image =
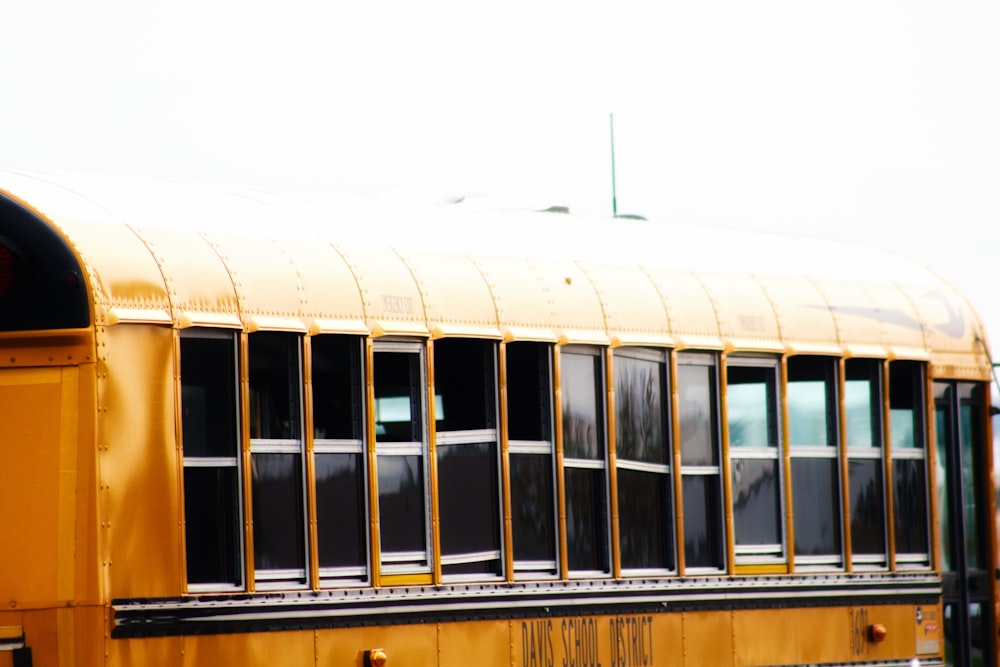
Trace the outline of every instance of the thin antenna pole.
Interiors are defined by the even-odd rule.
[[[617,204],[616,189],[615,166],[614,143],[614,133],[613,112],[610,115],[610,131],[611,153],[611,173],[612,195],[612,199],[613,217],[617,217]]]

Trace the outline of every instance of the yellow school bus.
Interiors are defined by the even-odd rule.
[[[786,665],[997,665],[996,552],[988,339],[972,305],[930,269],[859,245],[688,227],[675,223],[482,210],[87,175],[2,172],[0,184],[0,667],[280,665],[286,666],[755,667]]]

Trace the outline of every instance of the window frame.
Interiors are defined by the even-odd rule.
[[[850,559],[851,569],[855,571],[885,571],[889,569],[888,550],[889,546],[888,483],[885,458],[885,364],[884,360],[868,358],[850,358],[843,361],[843,396],[845,420],[843,438],[846,443],[845,449],[848,469],[848,475],[844,482],[847,489],[845,531],[851,531],[851,550]],[[879,505],[882,516],[882,553],[858,554],[854,546],[852,522],[854,508],[851,503],[850,466],[853,461],[876,461],[875,469],[878,474],[882,493]],[[852,444],[851,430],[848,426],[850,419],[847,385],[851,380],[848,365],[863,364],[870,367],[866,379],[871,389],[869,400],[869,425],[872,430],[869,434],[873,444],[861,446]]]
[[[190,543],[185,519],[184,539],[185,543],[185,590],[190,593],[244,591],[248,586],[246,536],[244,530],[245,504],[243,474],[243,428],[241,416],[240,381],[240,332],[236,330],[194,327],[178,331],[176,337],[177,370],[178,374],[177,385],[178,424],[181,443],[182,472],[181,483],[185,500],[185,514],[188,495],[183,473],[188,469],[230,469],[234,471],[233,483],[235,527],[233,527],[235,571],[238,581],[232,582],[191,582],[188,570]],[[211,456],[192,456],[184,451],[183,402],[184,376],[182,372],[184,340],[220,340],[229,341],[233,374],[231,384],[233,407],[232,421],[235,450],[235,455],[227,457]]]
[[[472,581],[499,580],[505,578],[505,546],[502,513],[502,476],[500,462],[500,419],[498,383],[498,351],[496,342],[488,339],[470,339],[480,343],[476,352],[486,353],[489,359],[481,359],[490,367],[484,369],[490,377],[480,377],[481,381],[490,384],[485,388],[492,402],[490,415],[493,421],[493,427],[450,430],[438,430],[436,415],[433,427],[433,438],[437,469],[436,487],[438,496],[439,555],[442,581],[452,583]],[[484,444],[493,447],[492,464],[496,495],[493,499],[496,514],[493,518],[497,549],[483,550],[471,552],[445,553],[443,538],[444,525],[441,494],[442,472],[440,447],[459,447]],[[447,573],[443,570],[450,565],[495,562],[497,571],[493,573]],[[439,347],[449,339],[442,339],[435,342],[433,350],[435,406],[440,397],[443,403],[444,396],[439,389]]]
[[[671,371],[669,350],[644,347],[619,347],[612,351],[612,379],[614,391],[614,474],[616,478],[618,524],[617,547],[619,555],[621,577],[663,576],[676,573],[678,568],[675,493],[671,391]],[[618,410],[621,405],[618,382],[621,358],[657,364],[660,399],[659,405],[662,455],[663,464],[623,458],[619,451],[617,434],[620,423]],[[659,507],[661,540],[666,541],[665,552],[666,564],[662,567],[626,567],[623,562],[622,537],[622,511],[621,500],[622,486],[619,472],[623,470],[656,475],[666,478],[657,481],[665,486],[666,506]]]
[[[503,391],[507,392],[507,413],[501,427],[506,438],[507,464],[511,472],[510,501],[513,506],[514,472],[513,467],[514,456],[544,456],[548,458],[549,469],[548,492],[551,510],[550,520],[552,531],[551,540],[553,560],[526,560],[517,558],[517,538],[513,531],[514,523],[512,518],[511,540],[506,547],[512,551],[510,558],[513,563],[513,579],[518,580],[550,580],[560,578],[561,550],[559,508],[558,478],[561,474],[558,466],[556,434],[556,410],[554,376],[554,348],[552,344],[530,341],[507,342],[503,346],[505,375],[502,379]],[[546,420],[542,416],[539,435],[548,435],[548,439],[530,440],[510,438],[510,426],[513,401],[510,397],[510,347],[519,345],[533,346],[538,350],[544,350],[544,363],[539,367],[538,388],[547,400],[540,414],[547,413],[547,434],[545,430]]]
[[[382,353],[413,354],[417,356],[416,365],[419,370],[416,387],[411,387],[411,391],[415,390],[421,412],[420,419],[420,429],[421,441],[379,441],[377,431],[373,443],[375,464],[375,472],[369,477],[374,481],[373,496],[379,504],[378,551],[379,558],[378,569],[380,578],[402,575],[432,575],[434,571],[434,552],[430,468],[430,439],[428,406],[427,357],[426,342],[401,339],[374,339],[372,343],[373,367],[370,371],[373,392],[377,392],[375,373],[378,355]],[[394,457],[419,456],[423,482],[422,489],[424,528],[424,551],[389,551],[382,549],[384,522],[378,478],[379,458],[387,456]]]
[[[786,360],[785,403],[788,414],[788,432],[785,440],[789,458],[791,479],[788,486],[792,491],[793,543],[790,550],[794,555],[794,564],[797,571],[843,570],[845,566],[844,518],[842,510],[844,503],[841,463],[840,389],[839,377],[840,371],[839,358],[819,355],[790,356]],[[806,555],[798,553],[798,532],[795,528],[798,520],[794,490],[795,484],[795,463],[796,461],[827,460],[833,461],[831,487],[837,496],[832,505],[833,517],[838,529],[838,547],[836,553],[816,555]],[[823,364],[826,376],[822,381],[827,392],[823,408],[826,420],[826,444],[813,443],[797,444],[793,438],[795,430],[792,425],[791,386],[796,382],[791,379],[791,366],[796,361],[810,360]]]
[[[256,564],[258,543],[256,536],[258,522],[254,522],[254,582],[256,590],[292,590],[310,587],[310,545],[307,491],[305,413],[303,335],[298,333],[273,331],[260,331],[245,335],[248,365],[247,372],[248,399],[254,394],[254,338],[263,336],[286,339],[294,339],[294,359],[287,360],[290,398],[292,391],[296,393],[295,407],[297,411],[298,438],[272,438],[252,437],[253,427],[248,425],[247,435],[251,472],[248,480],[251,500],[256,491],[253,474],[257,467],[255,457],[271,455],[294,456],[298,458],[297,493],[300,504],[299,531],[302,541],[302,568],[258,568]],[[248,400],[247,422],[254,413],[253,407]]]
[[[930,439],[928,435],[928,395],[933,400],[933,389],[927,386],[929,374],[926,363],[909,360],[889,361],[887,374],[888,390],[888,403],[889,457],[886,463],[890,470],[888,477],[892,480],[892,489],[893,507],[892,545],[893,565],[896,570],[915,570],[924,571],[932,568],[933,528],[930,524],[932,495],[937,490],[930,487],[931,475],[928,465],[930,458],[927,452]],[[924,534],[927,543],[925,552],[900,552],[897,546],[898,513],[896,508],[897,488],[896,464],[901,461],[920,461],[923,477],[924,506],[923,511],[925,525]],[[913,428],[914,446],[896,446],[892,432],[893,368],[902,365],[911,370],[911,393],[914,424]]]
[[[367,418],[368,409],[365,390],[366,366],[365,341],[363,337],[343,334],[320,334],[312,337],[310,348],[310,381],[308,387],[311,404],[312,424],[312,463],[314,471],[314,491],[316,499],[316,548],[317,572],[320,588],[369,585],[372,577],[372,550],[370,526],[371,509],[370,505]],[[364,555],[364,563],[359,566],[323,566],[319,533],[322,521],[320,516],[318,467],[319,457],[325,455],[347,455],[356,456],[359,462],[356,480],[359,488],[360,532]],[[323,408],[317,401],[316,388],[318,374],[316,369],[317,339],[337,338],[344,340],[350,376],[348,380],[352,399],[351,417],[354,421],[355,438],[319,438],[316,432],[316,413]]]
[[[576,344],[561,346],[559,350],[560,397],[559,414],[560,425],[558,445],[562,463],[560,473],[564,490],[564,506],[558,509],[565,520],[560,522],[561,542],[567,546],[565,555],[566,569],[564,576],[570,579],[605,578],[613,577],[613,561],[611,531],[610,490],[610,470],[608,438],[607,399],[607,368],[604,347]],[[595,385],[591,388],[594,393],[596,418],[600,421],[597,434],[598,458],[590,459],[565,456],[566,389],[565,362],[567,356],[586,357],[593,360]],[[601,497],[590,499],[595,503],[593,509],[600,509],[602,516],[594,517],[595,535],[602,542],[595,547],[603,551],[594,555],[594,561],[604,565],[604,569],[574,569],[569,560],[569,525],[570,486],[567,480],[567,471],[602,471],[592,479],[602,482]]]
[[[724,461],[721,398],[720,359],[716,352],[687,350],[674,353],[676,361],[674,371],[678,404],[676,408],[677,449],[680,462],[680,498],[683,505],[683,487],[685,478],[701,478],[716,477],[716,491],[715,498],[717,513],[714,526],[706,526],[706,534],[714,537],[719,553],[720,560],[717,566],[690,566],[687,562],[686,544],[688,531],[687,524],[688,513],[682,507],[683,533],[680,537],[678,549],[684,549],[684,575],[717,575],[727,573],[730,561],[726,522],[726,490],[728,482],[726,478]],[[683,451],[683,430],[680,423],[682,414],[680,393],[682,389],[680,366],[704,367],[709,369],[709,416],[711,447],[716,461],[714,465],[686,464]]]
[[[738,569],[742,567],[776,566],[787,567],[789,560],[786,490],[785,452],[786,448],[782,414],[781,357],[766,355],[739,354],[726,356],[724,365],[726,380],[724,396],[726,415],[724,429],[729,473],[727,483],[729,502],[727,510],[732,518],[732,534],[733,562]],[[753,461],[774,461],[777,475],[775,493],[777,501],[776,513],[777,519],[778,543],[764,543],[738,544],[733,479],[735,472],[735,463],[740,460]],[[729,371],[735,368],[758,368],[770,371],[770,381],[774,396],[768,397],[766,417],[773,422],[775,443],[764,446],[732,446],[730,401],[731,385]]]

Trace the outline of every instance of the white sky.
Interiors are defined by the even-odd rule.
[[[200,181],[343,191],[436,202],[460,196],[483,203],[539,208],[558,203],[584,215],[611,215],[609,114],[614,112],[618,210],[654,219],[860,239],[865,244],[894,247],[936,268],[970,295],[1000,344],[1000,304],[991,285],[1000,275],[993,263],[1000,239],[1000,3],[983,0],[705,0],[566,2],[510,0],[490,5],[454,0],[361,2],[180,0],[169,2],[37,0],[5,3],[0,44],[0,167],[135,173]]]

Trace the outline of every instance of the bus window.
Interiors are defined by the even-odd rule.
[[[192,330],[184,331],[180,340],[182,439],[184,478],[186,565],[189,590],[212,590],[243,587],[242,551],[242,525],[240,469],[240,444],[238,416],[236,339],[233,333]]]
[[[379,516],[381,572],[386,574],[429,572],[431,567],[427,515],[426,460],[427,440],[423,343],[384,342],[376,341],[374,352],[375,431]]]
[[[316,479],[316,503],[319,573],[322,580],[343,579],[366,580],[367,576],[367,509],[364,423],[363,419],[364,391],[361,357],[361,340],[348,336],[324,335],[311,338],[314,448]]]
[[[436,439],[435,443],[438,472],[438,503],[440,518],[440,541],[442,572],[444,576],[498,576],[502,575],[501,556],[499,486],[499,441],[497,423],[496,372],[496,345],[491,341],[468,339],[441,339],[434,344],[434,374]]]
[[[249,423],[251,458],[251,488],[255,577],[258,587],[306,583],[306,566],[302,414],[301,401],[301,337],[296,334],[264,332],[250,334],[248,338],[249,368]]]
[[[889,364],[890,421],[892,470],[894,509],[894,533],[897,567],[929,566],[929,527],[926,471],[925,467],[924,406],[924,376],[922,363],[909,361],[896,361]]]
[[[790,357],[787,362],[787,379],[788,441],[791,460],[791,475],[796,567],[815,565],[838,565],[842,564],[840,481],[838,451],[838,419],[836,381],[837,360],[832,357]]]
[[[781,436],[778,418],[777,361],[771,359],[730,357],[727,366],[727,402],[735,551],[737,564],[773,563],[783,559],[783,505],[781,493]]]
[[[507,375],[508,439],[514,568],[517,577],[550,576],[557,573],[557,530],[555,506],[554,465],[554,446],[552,408],[551,348],[547,344],[528,342],[508,343],[505,347]]]
[[[882,362],[874,359],[849,359],[844,362],[845,372],[844,392],[846,444],[847,450],[852,566],[856,569],[884,568],[886,564],[885,488],[882,460],[883,455]]]
[[[722,511],[722,491],[719,447],[718,386],[715,355],[684,352],[677,355],[678,416],[680,429],[681,466],[684,537],[685,574],[704,572],[717,572],[725,567],[725,556]]]
[[[674,569],[673,544],[671,462],[667,407],[668,396],[666,352],[640,349],[621,349],[615,351],[613,370],[615,391],[615,440],[620,554],[622,571],[635,575]]]
[[[568,348],[561,352],[561,384],[566,527],[569,570],[574,574],[605,574],[610,572],[607,482],[604,371],[603,357],[600,350],[587,348]]]

